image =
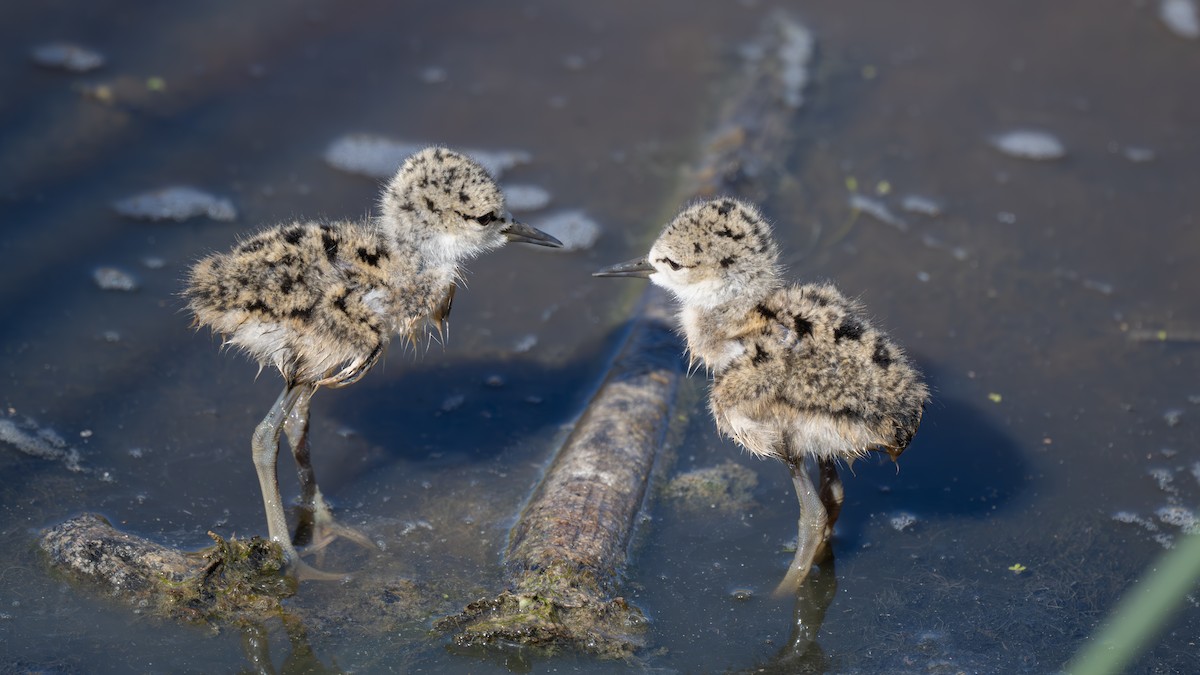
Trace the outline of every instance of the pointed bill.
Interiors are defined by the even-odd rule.
[[[638,277],[647,278],[656,271],[655,269],[645,257],[621,263],[593,272],[592,276],[601,277]]]
[[[560,248],[564,245],[556,238],[537,229],[513,219],[502,231],[508,241],[534,244],[556,248]]]

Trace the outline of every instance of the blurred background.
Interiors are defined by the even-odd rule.
[[[318,394],[313,405],[314,466],[342,521],[368,532],[386,548],[374,558],[346,549],[327,563],[413,584],[429,597],[403,612],[340,606],[337,585],[305,584],[290,603],[305,618],[314,659],[302,666],[359,671],[608,671],[612,663],[449,650],[430,622],[498,589],[508,528],[619,347],[640,283],[590,279],[592,269],[639,255],[676,208],[680,180],[772,10],[783,7],[810,29],[818,47],[777,192],[764,202],[794,281],[833,280],[916,358],[934,389],[922,429],[898,465],[870,459],[844,472],[847,497],[835,538],[832,596],[815,645],[791,654],[794,603],[768,597],[790,561],[797,505],[784,467],[754,460],[717,434],[703,404],[704,377],[691,378],[636,539],[623,586],[650,619],[647,648],[635,666],[653,671],[1044,672],[1059,669],[1160,554],[1195,524],[1200,487],[1200,196],[1199,29],[1192,0],[725,2],[357,2],[97,2],[6,3],[0,10],[0,520],[0,669],[4,672],[229,672],[248,667],[241,633],[162,622],[55,578],[34,551],[37,532],[83,511],[98,511],[124,531],[190,550],[209,544],[206,531],[245,537],[266,532],[248,437],[279,391],[280,380],[191,326],[178,294],[189,264],[260,227],[294,219],[359,219],[372,212],[385,169],[404,148],[434,143],[494,155],[520,218],[573,237],[570,252],[513,246],[471,263],[445,348],[394,349],[359,385]],[[1134,672],[1191,672],[1200,636],[1198,598],[1192,594]],[[723,499],[700,504],[671,487],[690,475],[717,480]],[[276,666],[295,648],[283,626],[265,628]],[[280,470],[286,500],[297,494],[286,460]]]

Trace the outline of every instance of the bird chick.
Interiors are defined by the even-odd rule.
[[[905,450],[919,426],[928,391],[921,377],[899,347],[862,317],[862,308],[828,284],[785,285],[781,278],[777,248],[766,220],[752,204],[733,199],[718,199],[689,206],[669,223],[645,257],[598,271],[595,276],[641,276],[670,291],[680,302],[679,318],[691,358],[700,360],[712,375],[709,405],[719,430],[756,456],[779,458],[790,467],[800,506],[799,537],[795,557],[776,594],[795,591],[825,550],[844,496],[835,461],[857,459],[873,449],[887,452],[894,460]],[[805,465],[806,458],[814,458],[820,472],[819,488],[814,488]]]
[[[316,549],[340,534],[370,547],[370,540],[334,522],[312,472],[307,441],[309,399],[319,386],[342,387],[357,381],[377,362],[394,334],[415,344],[424,334],[442,336],[464,261],[513,241],[557,247],[562,244],[552,237],[514,220],[506,208],[503,194],[488,172],[468,156],[435,146],[409,156],[383,191],[379,216],[363,222],[296,222],[266,229],[240,242],[233,250],[203,258],[191,270],[184,293],[197,325],[206,325],[260,364],[278,369],[285,381],[284,390],[253,434],[252,450],[263,496],[270,538],[280,544],[289,562],[302,577],[326,577],[300,560],[288,531],[277,482],[276,467],[281,431],[286,433],[298,466],[304,507],[295,542],[301,544],[316,528]]]

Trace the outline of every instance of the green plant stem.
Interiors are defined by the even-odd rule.
[[[1130,661],[1148,646],[1149,642],[1171,617],[1200,578],[1200,535],[1193,534],[1181,539],[1178,546],[1161,557],[1156,571],[1144,577],[1122,599],[1103,627],[1065,667],[1065,671],[1077,675],[1088,675],[1123,672]]]

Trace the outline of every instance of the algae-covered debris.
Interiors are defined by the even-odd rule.
[[[730,460],[716,466],[696,469],[680,474],[661,487],[661,497],[677,508],[690,511],[716,510],[728,513],[745,511],[754,504],[753,492],[758,482],[757,475],[749,469]]]
[[[543,569],[526,571],[514,584],[514,590],[504,591],[494,598],[480,600],[470,604],[458,614],[441,619],[434,625],[438,630],[455,632],[454,640],[459,646],[516,644],[537,648],[545,653],[553,653],[563,648],[574,648],[606,659],[629,658],[644,645],[645,617],[638,608],[629,604],[621,597],[602,599],[601,582],[592,571],[565,561],[555,561]]]
[[[282,573],[284,562],[278,545],[256,537],[249,540],[226,540],[211,532],[215,545],[198,553],[187,553],[118,531],[101,515],[85,513],[45,531],[38,543],[52,567],[77,582],[102,590],[115,599],[133,607],[139,612],[148,612],[172,619],[215,624],[257,622],[279,614],[282,600],[295,593],[295,580]]]
[[[681,371],[678,342],[667,319],[666,297],[659,292],[646,302],[624,348],[611,368],[608,377],[562,448],[511,532],[505,563],[508,568],[507,589],[492,598],[473,602],[461,612],[436,623],[438,629],[454,633],[454,643],[462,647],[517,644],[549,652],[573,648],[605,658],[627,658],[644,645],[645,617],[619,594],[619,580],[627,558],[627,548],[656,453],[663,441]]]
[[[167,583],[165,587],[167,614],[175,618],[203,623],[252,621],[276,614],[281,610],[280,601],[296,593],[296,579],[284,573],[284,561],[280,546],[256,536],[248,540],[225,539],[210,531],[208,535],[215,544],[201,553],[205,563],[198,573],[187,576],[178,583]]]

